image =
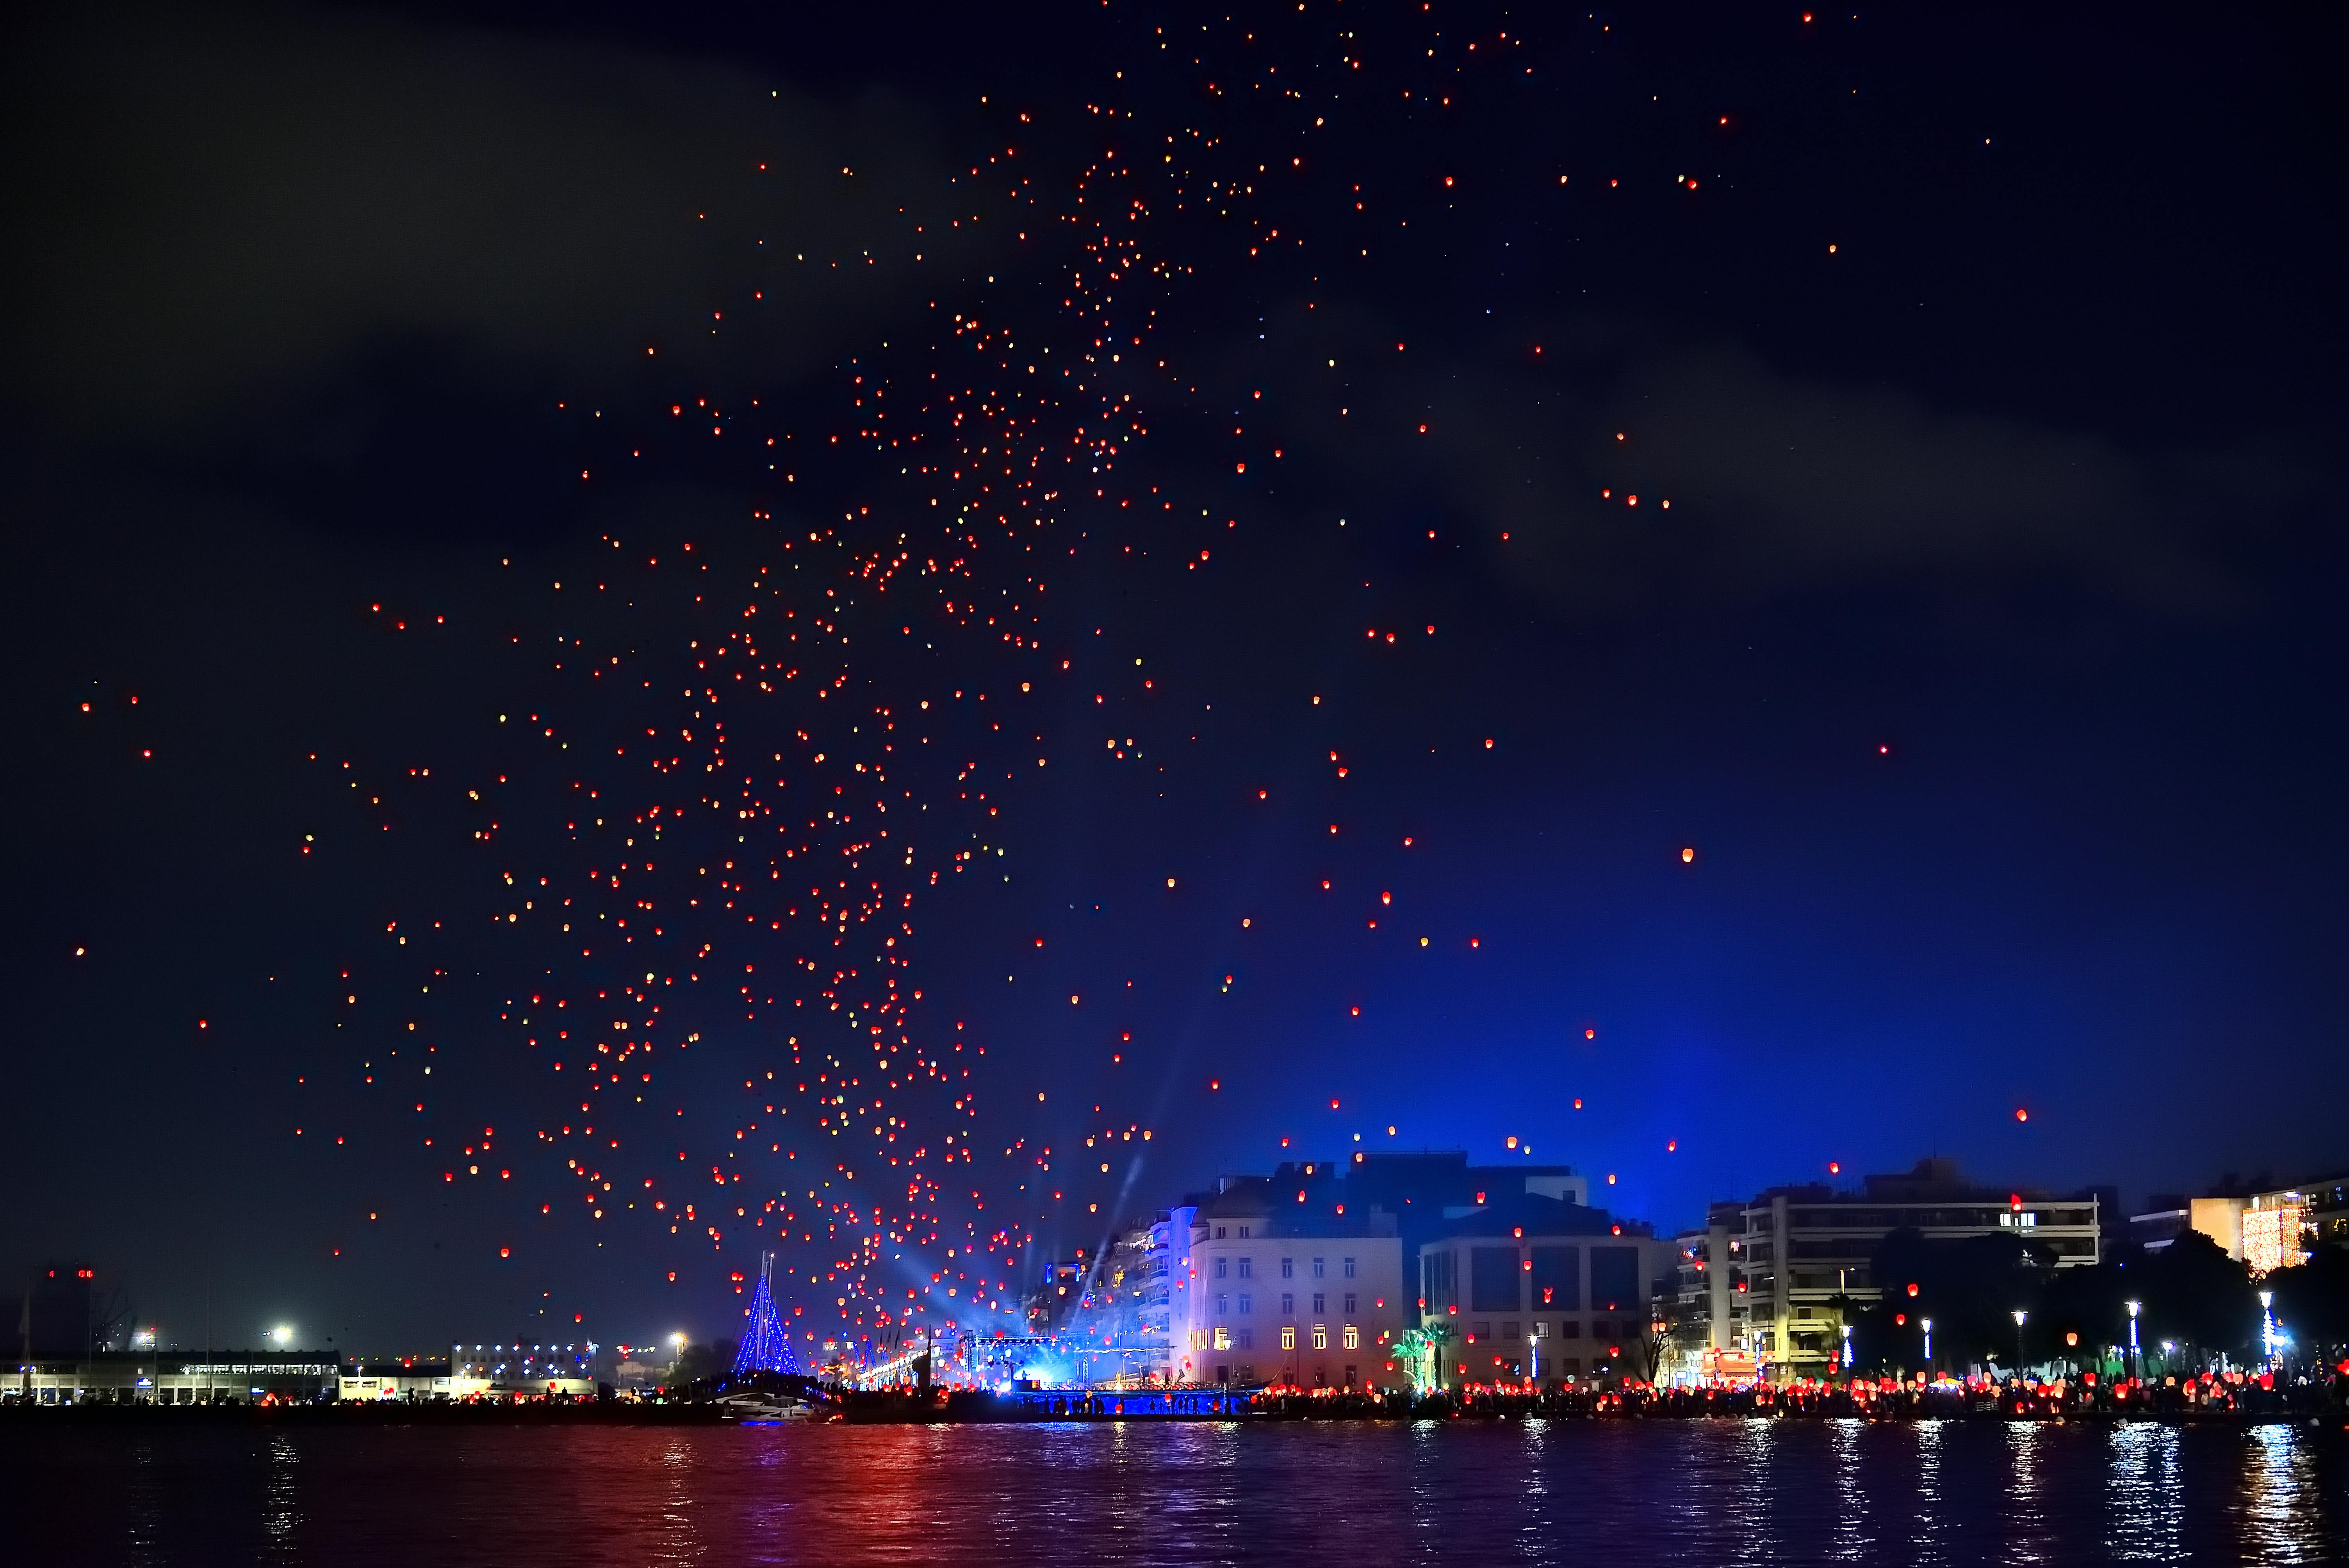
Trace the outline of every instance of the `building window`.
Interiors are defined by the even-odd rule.
[[[1312,1260],[1312,1276],[1318,1279],[1325,1276],[1325,1263],[1322,1258],[1317,1257]]]
[[[1293,1277],[1293,1258],[1283,1256],[1280,1261],[1280,1277],[1286,1279]]]
[[[1283,1326],[1280,1334],[1280,1348],[1285,1351],[1293,1351],[1296,1347],[1297,1330],[1294,1325]]]
[[[1358,1314],[1358,1295],[1354,1293],[1346,1293],[1343,1297],[1343,1309],[1345,1314],[1350,1315]]]
[[[1342,1259],[1342,1269],[1343,1276],[1349,1278],[1356,1277],[1356,1259],[1350,1256]]]
[[[1349,1364],[1344,1368],[1344,1386],[1350,1389],[1355,1386],[1357,1379],[1357,1369],[1354,1365]]]
[[[1316,1387],[1325,1388],[1329,1386],[1327,1367],[1316,1367]]]
[[[1341,1347],[1349,1351],[1360,1349],[1360,1331],[1357,1326],[1350,1323],[1343,1326],[1341,1332]]]
[[[1253,1329],[1244,1327],[1237,1331],[1236,1336],[1237,1347],[1243,1350],[1253,1350]]]
[[[1580,1274],[1581,1271],[1580,1247],[1572,1245],[1535,1246],[1531,1250],[1529,1278],[1536,1305],[1567,1311],[1581,1309]]]
[[[1317,1292],[1312,1294],[1312,1313],[1316,1315],[1320,1315],[1326,1312],[1326,1295],[1320,1292]]]
[[[1216,1380],[1219,1383],[1228,1383],[1230,1379],[1230,1371],[1228,1364],[1218,1364],[1216,1368]]]
[[[1513,1320],[1504,1322],[1502,1336],[1504,1340],[1518,1340],[1521,1336],[1521,1323]]]
[[[1328,1346],[1328,1331],[1325,1325],[1315,1324],[1311,1331],[1311,1347],[1316,1350],[1326,1350]]]
[[[1226,1230],[1225,1226],[1218,1225],[1215,1229],[1215,1239],[1219,1240],[1226,1239]]]
[[[1280,1312],[1283,1316],[1293,1316],[1295,1313],[1295,1295],[1291,1293],[1282,1293],[1280,1299]]]
[[[1238,1296],[1238,1311],[1241,1315],[1252,1315],[1252,1295],[1248,1293],[1240,1293]]]
[[[1217,1257],[1214,1264],[1214,1276],[1217,1278],[1225,1278],[1227,1274],[1227,1260],[1222,1257]]]
[[[1521,1304],[1519,1255],[1515,1246],[1477,1246],[1470,1249],[1470,1308],[1478,1311],[1505,1311],[1516,1309]]]
[[[1244,1279],[1252,1277],[1252,1258],[1248,1256],[1242,1256],[1237,1259],[1237,1276]]]
[[[1247,1239],[1250,1234],[1250,1226],[1243,1225],[1237,1228],[1238,1238]]]
[[[1212,1341],[1212,1348],[1218,1350],[1228,1350],[1231,1346],[1231,1338],[1229,1330],[1220,1326],[1213,1329]],[[1219,1367],[1219,1380],[1228,1380],[1227,1377]]]
[[[1593,1245],[1590,1250],[1590,1293],[1592,1307],[1605,1310],[1637,1310],[1640,1298],[1638,1248],[1624,1246]]]
[[[1479,1320],[1472,1322],[1469,1337],[1473,1340],[1480,1340],[1490,1341],[1492,1335],[1491,1322],[1485,1320]]]
[[[1456,1305],[1456,1274],[1454,1253],[1448,1250],[1422,1255],[1423,1295],[1431,1310],[1440,1306]]]
[[[1215,1307],[1216,1315],[1219,1316],[1227,1315],[1227,1306],[1228,1297],[1225,1294],[1217,1293],[1215,1299]]]

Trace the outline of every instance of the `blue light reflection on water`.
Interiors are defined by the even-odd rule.
[[[0,1514],[11,1520],[14,1560],[85,1564],[282,1562],[584,1568],[605,1564],[992,1564],[1013,1562],[1159,1565],[1343,1563],[1350,1568],[1463,1563],[2316,1563],[2349,1560],[2349,1432],[2304,1427],[2023,1426],[1984,1422],[1517,1421],[905,1428],[254,1428],[11,1424],[0,1433]]]

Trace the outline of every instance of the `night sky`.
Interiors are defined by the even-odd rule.
[[[1035,1269],[1229,1172],[1394,1147],[1573,1163],[1609,1207],[1671,1229],[1760,1187],[1953,1156],[1989,1181],[2145,1193],[2342,1164],[2344,632],[2342,17],[2317,6],[1805,11],[1793,5],[1571,10],[1345,0],[1208,9],[1116,3],[1006,8],[542,6],[79,9],[10,50],[0,361],[5,454],[5,1271],[90,1262],[174,1342],[236,1342],[280,1321],[347,1349],[739,1332],[735,1281],[770,1247],[795,1334],[989,1315]]]

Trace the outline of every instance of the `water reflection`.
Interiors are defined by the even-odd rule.
[[[1526,1479],[1521,1494],[1522,1515],[1516,1532],[1516,1554],[1529,1562],[1547,1563],[1559,1561],[1558,1532],[1551,1518],[1550,1491],[1547,1470],[1548,1421],[1537,1418],[1525,1421],[1521,1434],[1520,1460]]]
[[[423,1427],[379,1429],[212,1428],[165,1432],[0,1423],[0,1509],[15,1528],[8,1561],[106,1568],[119,1563],[330,1560],[339,1568],[643,1568],[653,1563],[915,1564],[957,1568],[1053,1561],[1131,1568],[1341,1563],[1358,1568],[1517,1563],[1640,1568],[1799,1563],[2349,1562],[2349,1434],[2331,1427],[2029,1425],[1985,1419],[1910,1424],[1726,1418],[1699,1420],[712,1429]]]
[[[1866,1424],[1857,1418],[1841,1418],[1831,1422],[1830,1459],[1833,1469],[1836,1511],[1834,1530],[1828,1553],[1836,1561],[1861,1562],[1873,1560],[1873,1538],[1868,1527],[1868,1504],[1861,1470],[1860,1445]]]
[[[141,1439],[135,1444],[123,1500],[129,1561],[135,1564],[162,1563],[168,1560],[168,1550],[161,1538],[161,1491],[157,1471],[157,1459],[152,1442]]]
[[[1915,1501],[1909,1538],[1910,1562],[1923,1568],[1943,1563],[1943,1449],[1948,1439],[1943,1420],[1931,1419],[1916,1422],[1910,1430]]]
[[[672,1439],[659,1459],[663,1479],[657,1526],[648,1545],[650,1561],[657,1563],[688,1563],[699,1561],[703,1554],[698,1534],[695,1503],[695,1452],[690,1439]]]
[[[2133,1423],[2114,1428],[2109,1442],[2107,1553],[2117,1561],[2169,1561],[2180,1555],[2184,1503],[2180,1469],[2180,1433],[2176,1427],[2164,1424]]]
[[[2253,1427],[2243,1434],[2240,1520],[2244,1561],[2261,1563],[2338,1562],[2344,1542],[2316,1505],[2317,1487],[2314,1455],[2295,1428],[2282,1423]]]
[[[2042,1474],[2045,1434],[2054,1429],[2034,1422],[2007,1422],[2003,1424],[2009,1457],[2008,1484],[2002,1498],[1994,1501],[2002,1505],[2006,1523],[2002,1561],[2022,1564],[2049,1561]]]
[[[295,1532],[300,1520],[296,1503],[295,1469],[300,1456],[291,1437],[281,1432],[273,1437],[267,1448],[267,1479],[264,1490],[263,1522],[268,1555],[291,1562],[296,1558]]]
[[[1412,1424],[1410,1438],[1407,1501],[1410,1539],[1413,1547],[1409,1561],[1429,1563],[1440,1560],[1449,1534],[1447,1463],[1446,1423],[1423,1418]]]
[[[1754,1418],[1736,1423],[1732,1470],[1720,1490],[1733,1562],[1761,1563],[1779,1560],[1769,1538],[1774,1423],[1767,1418]]]

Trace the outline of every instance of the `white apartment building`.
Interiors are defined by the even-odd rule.
[[[2094,1266],[2100,1257],[2099,1202],[2092,1194],[2065,1200],[1966,1183],[1951,1160],[1930,1159],[1907,1174],[1866,1176],[1856,1192],[1817,1185],[1768,1189],[1742,1208],[1743,1232],[1732,1239],[1724,1342],[1748,1346],[1765,1377],[1779,1383],[1826,1374],[1840,1352],[1838,1297],[1864,1306],[1881,1300],[1883,1283],[1873,1278],[1872,1261],[1878,1243],[1895,1230],[1913,1229],[1929,1240],[1957,1240],[2001,1232],[2017,1235],[2047,1267]],[[1709,1297],[1716,1287],[1715,1264],[1706,1271]]]
[[[1227,1179],[1222,1191],[1191,1206],[1185,1277],[1168,1281],[1168,1306],[1180,1309],[1174,1377],[1194,1384],[1284,1386],[1311,1391],[1376,1390],[1402,1385],[1388,1349],[1410,1320],[1396,1221],[1382,1209],[1352,1212],[1323,1185],[1302,1181],[1288,1187],[1278,1176]]]

